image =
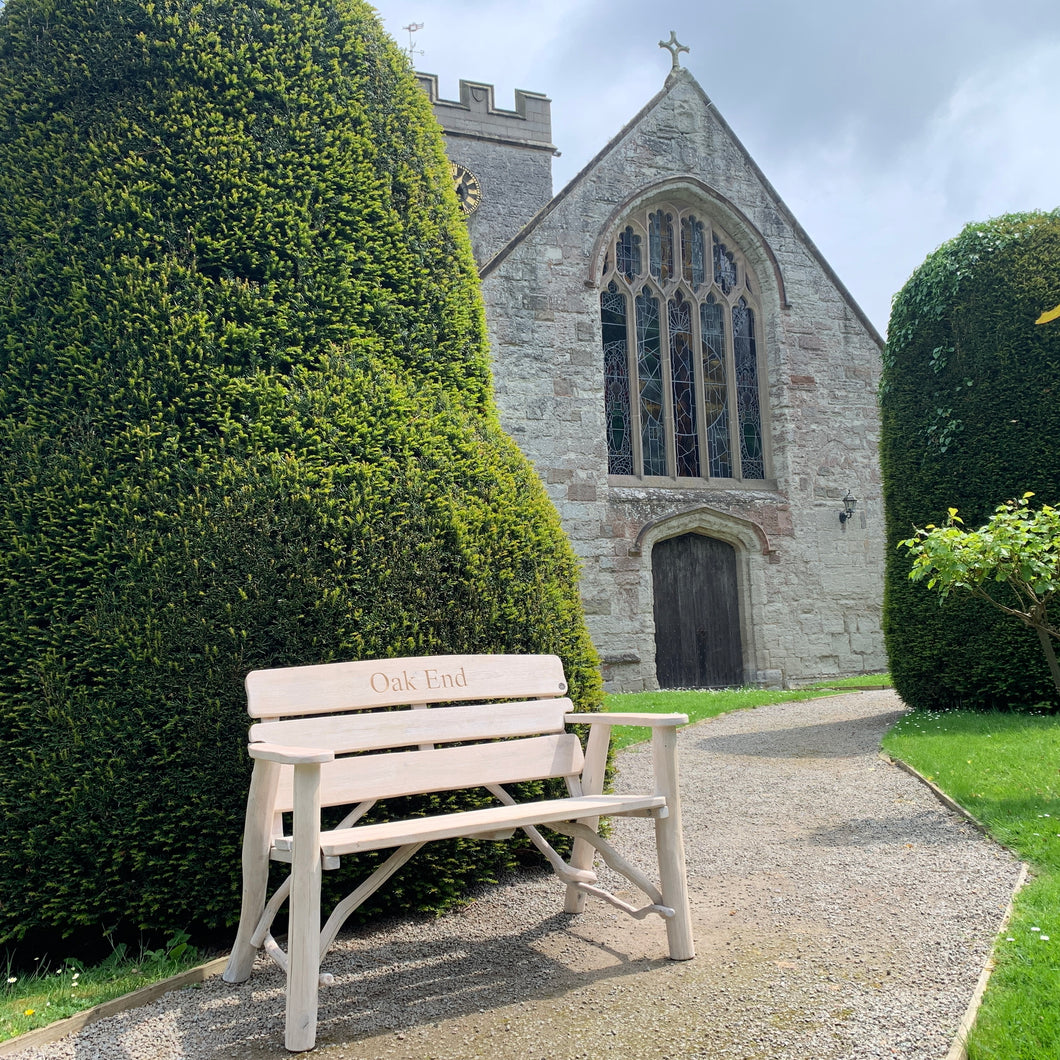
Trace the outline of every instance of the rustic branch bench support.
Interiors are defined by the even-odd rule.
[[[427,842],[456,837],[502,840],[522,828],[566,886],[565,911],[581,912],[587,895],[598,897],[639,919],[655,913],[665,919],[669,957],[681,961],[694,957],[682,840],[675,729],[688,721],[684,715],[573,713],[560,660],[554,656],[437,656],[253,671],[246,680],[251,726],[249,752],[254,761],[243,842],[243,899],[238,933],[223,979],[232,983],[246,981],[261,947],[287,974],[285,1046],[293,1052],[314,1048],[319,985],[333,978],[319,972],[322,959],[348,917]],[[655,784],[651,792],[611,796],[602,792],[612,726],[651,726]],[[487,790],[500,805],[398,821],[358,824],[377,800],[475,787]],[[654,821],[659,877],[658,886],[597,834],[599,818],[614,815],[648,817]],[[395,851],[334,910],[320,928],[321,872],[338,867],[343,856],[384,849]],[[601,888],[591,866],[596,855],[645,894],[648,904],[635,907]],[[568,795],[519,803],[504,785],[562,778]],[[287,953],[272,937],[271,925],[284,900],[290,903]],[[266,902],[270,860],[290,863],[291,874]],[[539,825],[574,839],[571,857],[565,862],[539,830]],[[352,806],[337,828],[321,829],[321,807]],[[566,724],[590,726],[586,750]],[[284,830],[284,814],[290,814],[290,833]]]

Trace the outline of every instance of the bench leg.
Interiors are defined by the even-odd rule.
[[[586,747],[584,764],[581,777],[580,794],[589,795],[599,794],[603,791],[607,757],[610,741],[610,730],[608,726],[598,725],[591,727]],[[581,839],[575,839],[569,861],[571,868],[578,870],[591,870],[596,851],[590,843]],[[572,883],[566,887],[564,911],[569,914],[581,913],[585,907],[586,893]],[[589,818],[579,822],[594,831],[598,830],[599,818]]]
[[[307,764],[294,767],[294,790],[292,876],[289,915],[285,1045],[288,1050],[297,1052],[312,1049],[315,1044],[318,1003],[318,983],[320,960],[320,894],[322,870],[320,848],[320,764]]]
[[[249,792],[242,855],[243,884],[241,914],[236,939],[223,975],[224,981],[231,983],[245,982],[249,978],[258,948],[250,941],[264,909],[268,882],[272,824],[271,812],[279,776],[279,764],[259,760],[255,764]]]
[[[596,851],[592,845],[584,839],[576,838],[573,843],[572,850],[568,863],[572,869],[583,870],[591,869],[595,857]],[[576,914],[584,911],[586,896],[586,892],[582,890],[575,884],[568,884],[565,891],[564,912],[570,914]],[[599,818],[588,818],[577,822],[597,831]]]
[[[668,814],[655,820],[656,843],[663,903],[674,910],[674,917],[666,919],[666,926],[670,959],[687,960],[696,956],[692,934],[683,841],[677,759],[677,731],[670,727],[653,729],[652,748],[657,792],[666,795]]]

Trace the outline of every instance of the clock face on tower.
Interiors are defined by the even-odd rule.
[[[473,213],[478,207],[482,197],[480,185],[478,179],[472,171],[457,163],[451,163],[451,168],[457,195],[463,214],[467,216]]]

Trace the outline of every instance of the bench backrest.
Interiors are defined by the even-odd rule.
[[[443,656],[328,664],[251,672],[247,677],[248,712],[259,721],[251,726],[249,740],[298,747],[326,748],[344,756],[322,766],[321,804],[338,805],[419,793],[578,775],[583,756],[578,738],[564,731],[563,715],[572,710],[560,658],[553,656],[486,656]],[[292,809],[292,767],[282,767],[274,813]]]

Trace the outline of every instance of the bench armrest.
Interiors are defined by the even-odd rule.
[[[615,712],[613,713],[569,713],[564,716],[565,722],[571,724],[599,724],[607,726],[626,725],[656,728],[683,726],[689,722],[686,714],[625,713]]]
[[[251,758],[291,765],[296,765],[331,762],[336,758],[333,751],[322,749],[288,746],[262,742],[248,744],[248,751]]]

